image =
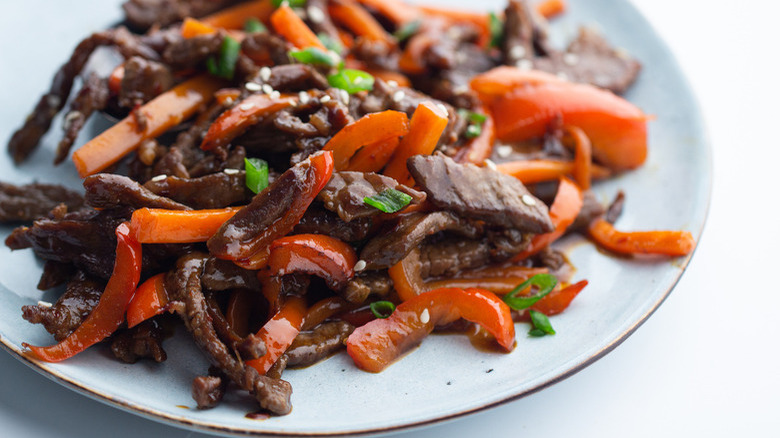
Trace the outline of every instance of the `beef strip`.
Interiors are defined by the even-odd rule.
[[[234,289],[248,289],[256,291],[260,289],[260,284],[258,280],[256,271],[250,271],[242,268],[230,261],[218,259],[214,257],[210,257],[206,262],[201,279],[203,286],[207,289],[213,291],[222,291]]]
[[[258,72],[255,76],[251,78],[251,81],[259,84],[266,84],[270,86],[275,90],[282,92],[292,92],[307,91],[311,89],[317,89],[324,90],[329,87],[327,79],[324,76],[311,66],[306,64],[287,64],[285,65],[277,65],[270,68],[270,74],[265,78],[264,73]]]
[[[241,48],[243,53],[260,65],[270,64],[278,66],[291,63],[288,53],[293,48],[293,46],[278,36],[264,32],[258,32],[247,35],[243,41]],[[258,83],[255,77],[252,81]]]
[[[237,348],[240,353],[243,360],[253,360],[264,356],[267,352],[267,347],[263,339],[259,336],[253,333],[252,333],[243,339],[241,343],[237,345]]]
[[[523,63],[531,62],[538,54],[536,49],[539,39],[545,40],[544,35],[540,30],[542,27],[541,18],[536,15],[534,10],[526,0],[510,0],[505,10],[505,17],[503,39],[501,46],[505,64],[515,66],[523,67]]]
[[[47,331],[53,335],[56,341],[60,342],[73,332],[86,318],[97,304],[104,289],[103,283],[79,271],[72,280],[68,282],[66,290],[60,297],[55,304],[50,307],[43,305],[26,305],[22,307],[22,317],[31,323],[42,324]]]
[[[108,173],[100,173],[87,177],[83,182],[86,192],[86,201],[90,206],[100,209],[108,209],[123,206],[129,206],[135,208],[157,208],[173,210],[190,210],[188,206],[181,204],[163,196],[159,196],[143,186],[129,178],[121,175]]]
[[[328,0],[308,0],[306,4],[307,18],[307,23],[314,33],[318,35],[325,34],[335,41],[340,42],[340,35],[328,12]]]
[[[126,17],[126,21],[135,28],[141,30],[146,30],[154,26],[166,26],[181,20],[186,17],[200,17],[210,14],[242,0],[127,0],[122,6]]]
[[[224,38],[223,32],[216,32],[218,33],[200,35],[189,38],[183,38],[170,44],[165,50],[163,54],[163,61],[175,70],[192,69],[197,67],[211,56],[218,54]]]
[[[442,155],[426,156],[418,155],[410,158],[406,164],[415,180],[427,194],[430,201],[439,208],[456,212],[465,217],[481,220],[501,227],[514,228],[525,232],[538,233],[550,232],[554,228],[550,220],[547,206],[532,195],[518,179],[486,167],[478,167],[472,164],[460,164],[448,157]]]
[[[290,398],[292,390],[288,382],[262,376],[253,368],[247,367],[232,356],[227,348],[217,335],[210,321],[206,308],[206,301],[201,289],[200,278],[207,256],[199,253],[192,253],[180,258],[176,264],[176,268],[167,284],[173,284],[171,294],[173,299],[184,303],[184,310],[180,313],[185,325],[192,335],[196,343],[207,355],[214,365],[218,367],[234,382],[254,395],[261,407],[279,415],[288,414],[291,409]]]
[[[138,105],[145,103],[172,87],[174,80],[171,70],[164,64],[135,56],[127,60],[124,64],[124,74],[121,81],[118,102],[121,107],[128,108],[132,108]]]
[[[386,190],[393,189],[407,194],[412,197],[411,204],[419,204],[425,200],[425,194],[398,183],[395,179],[379,174],[348,171],[334,172],[328,183],[318,195],[318,199],[323,202],[325,208],[337,213],[342,220],[349,222],[357,218],[373,216],[379,214],[380,210],[365,203],[364,198],[374,196]]]
[[[192,397],[196,402],[198,409],[209,409],[215,407],[223,398],[225,394],[227,385],[227,381],[219,376],[199,376],[193,379],[192,390]]]
[[[605,220],[612,224],[615,223],[622,213],[625,201],[625,195],[622,190],[617,193],[615,197],[608,207],[605,216]]]
[[[349,222],[344,221],[335,213],[322,207],[321,203],[312,203],[300,221],[295,227],[293,231],[294,234],[322,234],[330,236],[346,242],[356,242],[365,239],[368,235],[372,226],[372,220],[369,218],[358,218],[354,219]]]
[[[583,204],[575,220],[569,228],[570,231],[586,231],[591,221],[605,213],[605,209],[596,198],[592,191],[588,190],[583,193]]]
[[[434,212],[432,213],[414,213],[404,216],[389,229],[372,238],[361,251],[360,259],[365,261],[367,270],[388,268],[404,258],[412,249],[416,247],[427,237],[440,232],[448,230],[464,236],[474,238],[481,234],[480,227],[449,212]]]
[[[118,330],[111,338],[111,350],[115,357],[121,361],[127,363],[134,363],[141,359],[147,358],[159,363],[163,362],[167,359],[167,355],[162,346],[162,342],[164,338],[164,330],[158,321],[154,319],[149,319],[131,328]]]
[[[22,127],[14,133],[8,144],[8,150],[16,163],[20,163],[32,153],[42,137],[49,128],[54,117],[64,106],[70,93],[75,78],[81,71],[86,64],[94,50],[101,46],[114,46],[126,59],[136,55],[149,59],[159,59],[157,52],[142,43],[138,36],[131,34],[125,27],[118,27],[113,29],[95,33],[78,44],[70,58],[58,71],[55,76],[48,92],[42,96],[32,113],[27,119]]]
[[[38,289],[43,291],[48,290],[66,283],[72,278],[75,271],[74,267],[68,263],[63,263],[51,260],[47,260],[44,264],[42,273],[37,286]]]
[[[364,271],[358,273],[351,279],[343,290],[339,291],[339,295],[349,302],[354,303],[362,303],[371,295],[386,297],[392,290],[393,283],[386,271]]]
[[[485,237],[478,239],[466,239],[447,236],[441,239],[424,243],[420,248],[418,261],[421,278],[425,279],[431,277],[450,277],[455,276],[464,270],[478,268],[486,265],[504,262],[526,248],[530,240],[528,235],[512,229],[489,230],[485,231]]]
[[[299,333],[286,352],[288,367],[306,367],[325,359],[331,355],[344,348],[344,342],[354,330],[354,326],[345,321],[335,321],[333,322],[327,322],[319,325],[312,330]]]
[[[175,176],[169,176],[163,179],[155,179],[148,181],[144,184],[145,188],[158,195],[166,197],[195,209],[216,209],[238,204],[245,204],[249,202],[254,194],[247,187],[245,181],[245,173],[243,170],[233,173],[217,172],[197,178],[182,178]]]
[[[72,101],[70,106],[70,110],[65,116],[63,125],[64,135],[58,145],[54,160],[54,164],[59,164],[67,158],[68,154],[80,131],[93,112],[102,110],[107,106],[110,95],[107,81],[99,77],[96,73],[93,72],[87,76],[81,89]]]
[[[51,184],[33,183],[19,186],[7,183],[0,182],[0,222],[31,221],[43,217],[59,204],[64,204],[70,210],[78,210],[84,206],[84,198],[78,193],[59,185]]]

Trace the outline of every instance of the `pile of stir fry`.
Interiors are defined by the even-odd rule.
[[[71,159],[83,181],[83,193],[52,184],[0,185],[0,220],[18,225],[5,242],[12,250],[31,248],[45,263],[39,289],[65,288],[58,302],[24,306],[24,319],[41,324],[56,338],[53,346],[24,345],[33,359],[59,362],[101,342],[121,361],[166,360],[163,344],[169,326],[181,321],[213,366],[193,381],[193,396],[200,409],[218,405],[230,383],[253,394],[262,409],[281,416],[290,412],[291,386],[281,377],[286,368],[309,366],[345,349],[359,369],[379,373],[434,330],[465,331],[476,325],[508,353],[514,349],[516,322],[523,322],[531,337],[556,334],[549,316],[563,312],[588,282],[573,282],[567,259],[550,245],[566,233],[580,233],[610,252],[675,257],[690,253],[695,245],[690,233],[679,231],[622,232],[613,228],[623,206],[623,195],[605,207],[590,192],[591,183],[641,166],[647,156],[646,114],[619,96],[638,76],[641,64],[591,30],[583,29],[565,50],[548,43],[545,21],[566,9],[561,0],[510,0],[504,12],[476,13],[412,5],[396,0],[129,0],[125,25],[93,34],[79,44],[33,112],[7,145],[16,163],[30,155],[58,113],[63,112],[64,135],[53,155],[56,164],[66,161],[82,127],[93,113],[102,112],[120,121],[73,151]],[[109,47],[124,59],[107,78],[83,70],[97,47]]]

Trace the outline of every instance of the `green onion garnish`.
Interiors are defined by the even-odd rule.
[[[298,7],[302,7],[306,5],[306,0],[272,0],[272,4],[277,8],[281,6],[283,3],[287,2],[290,7],[293,8]]]
[[[218,56],[208,58],[206,64],[209,74],[229,80],[233,78],[235,71],[235,66],[239,56],[241,48],[241,43],[229,36],[225,36],[222,42]]]
[[[351,94],[366,90],[372,90],[374,83],[374,77],[368,73],[360,70],[348,69],[344,69],[335,74],[328,76],[328,81],[330,86],[344,90]]]
[[[468,138],[474,138],[478,136],[482,133],[482,129],[481,125],[469,124],[465,132],[465,136]]]
[[[254,158],[245,158],[246,185],[253,193],[257,194],[268,186],[269,182],[269,172],[268,163],[262,159]]]
[[[522,310],[530,307],[553,290],[557,284],[557,278],[549,274],[536,274],[518,286],[509,293],[503,297],[503,301],[510,307],[515,310]],[[534,295],[518,296],[517,295],[530,287],[538,287],[538,291]]]
[[[255,17],[251,17],[246,20],[244,25],[244,29],[246,33],[256,33],[267,32],[266,26]]]
[[[405,24],[401,27],[394,33],[394,37],[400,42],[405,40],[409,38],[418,32],[422,23],[422,20],[415,20]]]
[[[332,51],[340,55],[343,53],[344,48],[340,41],[337,40],[329,35],[322,32],[317,34],[318,39],[320,40],[327,49]]]
[[[533,328],[527,333],[531,336],[536,337],[547,335],[547,334],[552,335],[556,334],[547,316],[539,311],[529,310],[531,321]]]
[[[489,15],[489,27],[491,36],[490,47],[499,47],[503,39],[504,25],[501,19],[492,11]]]
[[[338,65],[342,59],[335,53],[332,54],[315,47],[309,47],[304,49],[291,51],[288,53],[291,57],[300,62],[305,64],[324,65],[333,67]]]
[[[385,319],[391,316],[395,310],[395,306],[392,302],[388,301],[377,301],[370,304],[370,309],[374,316],[378,318]]]
[[[395,213],[410,204],[412,197],[407,194],[394,189],[387,189],[373,196],[364,198],[364,203],[376,208],[385,213]]]
[[[471,111],[464,109],[459,109],[458,113],[460,117],[468,121],[469,123],[465,132],[465,136],[468,138],[474,138],[478,136],[482,133],[482,126],[487,119],[486,115],[476,112]]]

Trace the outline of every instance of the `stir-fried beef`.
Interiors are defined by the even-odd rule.
[[[426,156],[419,155],[410,158],[407,164],[412,176],[428,195],[429,200],[438,207],[456,212],[462,216],[482,220],[488,223],[532,233],[545,233],[553,230],[546,205],[532,195],[519,180],[491,169],[478,167],[471,164],[460,164],[448,157],[442,155]]]
[[[101,173],[86,178],[83,183],[86,191],[86,201],[91,207],[102,209],[115,208],[121,206],[129,206],[135,208],[157,208],[175,210],[186,210],[190,208],[163,196],[159,196],[130,178],[115,174]]]
[[[247,270],[240,267],[229,261],[218,259],[211,256],[206,262],[201,279],[204,287],[209,290],[214,291],[221,291],[235,289],[243,289],[260,290],[260,285],[258,281],[256,272]]]
[[[606,210],[596,198],[592,191],[588,190],[583,193],[583,205],[579,212],[577,217],[569,228],[572,231],[578,230],[585,231],[592,220],[604,214]]]
[[[314,33],[318,35],[322,34],[326,35],[335,41],[340,41],[340,35],[330,16],[327,12],[328,8],[328,0],[308,0],[306,4],[307,22]]]
[[[58,145],[54,161],[55,164],[59,164],[67,158],[69,150],[75,141],[80,131],[92,113],[103,109],[107,106],[109,98],[109,91],[107,81],[101,78],[93,71],[86,79],[81,89],[71,103],[70,110],[65,116],[63,128],[64,130],[64,135]]]
[[[120,330],[113,335],[111,339],[111,350],[115,357],[125,363],[134,363],[141,359],[147,358],[159,363],[163,362],[167,359],[167,355],[162,347],[162,343],[164,336],[164,331],[161,325],[155,320],[147,320],[134,327]]]
[[[242,52],[260,65],[271,63],[277,66],[291,63],[287,52],[294,47],[278,36],[264,32],[248,34],[242,42]]]
[[[251,200],[253,193],[246,187],[244,170],[230,173],[221,172],[209,174],[198,178],[182,178],[175,176],[169,176],[165,178],[153,179],[145,183],[144,187],[157,195],[166,197],[196,209],[213,209],[247,203]]]
[[[372,222],[370,218],[357,218],[347,222],[343,220],[335,213],[329,210],[324,209],[320,203],[313,203],[307,210],[301,220],[295,227],[293,231],[294,234],[322,234],[330,236],[346,242],[356,242],[365,239],[368,235],[372,226]]]
[[[64,284],[70,280],[73,276],[75,271],[74,267],[68,263],[63,263],[51,260],[47,260],[44,264],[42,273],[37,286],[38,289],[44,291]]]
[[[366,269],[370,270],[387,268],[395,264],[406,256],[412,249],[416,247],[427,237],[442,231],[450,231],[468,237],[477,237],[481,231],[477,225],[455,215],[449,212],[434,212],[432,213],[413,213],[402,218],[388,230],[371,239],[361,251],[360,258],[367,263]]]
[[[241,0],[128,0],[122,6],[129,24],[140,30],[146,30],[155,25],[164,26],[181,20],[186,17],[200,17],[214,12]]]
[[[344,348],[344,342],[354,329],[354,326],[345,321],[335,321],[321,324],[310,331],[299,333],[286,353],[288,367],[303,367],[312,365],[328,357],[338,351]]]
[[[487,230],[483,239],[466,239],[449,236],[442,239],[424,243],[419,250],[419,270],[421,278],[425,279],[431,277],[451,277],[464,270],[481,267],[493,263],[501,263],[525,249],[529,242],[528,235],[512,229],[504,229],[500,230]]]
[[[123,27],[119,27],[94,34],[81,42],[74,51],[69,60],[60,69],[55,76],[48,93],[42,96],[31,115],[20,129],[14,133],[8,145],[8,150],[16,163],[20,163],[31,154],[44,134],[48,130],[53,119],[64,106],[70,93],[75,78],[82,70],[94,50],[101,46],[114,46],[126,59],[136,55],[149,59],[158,59],[158,53],[143,44],[138,38]]]
[[[385,271],[366,271],[358,273],[351,279],[343,290],[337,292],[348,302],[357,303],[363,303],[370,295],[381,296],[387,296],[392,289],[393,284],[392,281]]]
[[[90,277],[82,272],[78,272],[74,278],[69,282],[65,292],[60,297],[54,305],[50,306],[40,304],[36,305],[27,305],[22,307],[23,319],[35,324],[42,324],[47,331],[52,334],[58,342],[63,340],[75,330],[86,318],[97,304],[104,289],[104,283]]]
[[[311,89],[318,89],[325,90],[329,86],[326,78],[311,66],[304,64],[288,64],[286,65],[278,65],[270,68],[270,75],[266,72],[260,72],[252,78],[252,81],[259,84],[267,84],[273,89],[282,92],[292,92],[307,91]]]
[[[145,103],[173,86],[174,79],[171,70],[164,64],[154,61],[149,60],[136,56],[129,59],[124,63],[124,73],[120,85],[119,98],[118,102],[120,106],[127,108],[132,108],[137,105]]]
[[[605,216],[605,220],[613,224],[615,223],[622,213],[625,201],[625,195],[623,191],[619,191],[616,196],[610,204],[607,209]]]
[[[267,347],[263,339],[255,334],[249,334],[237,347],[243,360],[252,360],[264,356],[267,352]]]
[[[541,29],[541,18],[536,15],[531,5],[526,0],[510,0],[505,11],[505,20],[502,47],[505,64],[523,68],[524,63],[530,62],[539,55],[544,55],[537,52],[538,43],[544,39]]]
[[[51,184],[33,183],[19,186],[11,184],[0,182],[0,222],[31,221],[45,216],[60,203],[66,205],[69,210],[79,210],[84,204],[84,198],[78,193],[59,185]]]
[[[189,38],[184,38],[172,43],[168,46],[163,54],[163,60],[175,70],[189,69],[194,68],[206,61],[206,59],[218,53],[224,37],[222,33],[216,33],[212,34],[200,35]]]
[[[193,379],[192,390],[192,397],[196,402],[198,409],[207,409],[215,407],[223,398],[225,394],[227,385],[227,381],[218,376],[199,376]]]
[[[327,209],[336,212],[346,223],[358,218],[371,216],[381,213],[381,211],[365,203],[364,198],[374,196],[386,190],[393,189],[407,194],[412,197],[411,203],[416,204],[425,200],[425,194],[398,183],[395,179],[374,173],[369,173],[346,171],[334,173],[325,188],[319,193],[318,197]]]

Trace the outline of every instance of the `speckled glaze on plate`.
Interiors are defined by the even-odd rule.
[[[432,336],[423,345],[379,375],[358,371],[344,353],[313,367],[284,373],[294,387],[292,414],[260,421],[244,418],[254,405],[248,396],[232,393],[216,410],[196,411],[190,395],[191,379],[205,371],[207,363],[182,330],[165,344],[170,359],[162,365],[143,363],[124,365],[112,359],[105,348],[94,348],[61,364],[33,363],[21,355],[21,342],[46,345],[53,341],[43,329],[21,320],[20,306],[56,297],[53,292],[41,294],[35,287],[42,265],[29,250],[11,253],[6,247],[0,248],[0,342],[10,352],[46,376],[95,399],[155,420],[213,433],[292,436],[366,434],[412,428],[468,414],[535,392],[580,370],[614,348],[648,318],[670,292],[691,258],[670,260],[624,259],[605,256],[580,238],[570,238],[562,242],[577,269],[575,279],[587,278],[591,283],[565,313],[551,318],[558,335],[541,338],[526,338],[527,325],[517,324],[518,346],[511,354],[487,353],[474,349],[466,336]],[[627,193],[627,205],[618,226],[623,229],[687,229],[699,238],[706,217],[711,181],[710,151],[696,102],[672,55],[642,16],[629,3],[613,0],[570,1],[570,11],[552,23],[552,40],[560,44],[574,36],[580,24],[601,28],[611,42],[628,50],[644,63],[643,73],[626,97],[657,118],[650,125],[650,152],[647,164],[638,170],[597,185],[594,190],[602,201],[610,200],[619,188]],[[18,86],[0,90],[0,135],[3,145],[28,111],[72,46],[50,48],[53,60],[28,60],[42,72],[25,76],[32,84],[19,79],[23,72],[9,67],[14,59],[26,59],[24,47],[3,43],[3,52],[9,61],[0,68],[2,82],[24,82]],[[78,187],[78,177],[69,163],[52,170],[50,163],[61,128],[56,123],[31,161],[16,169],[7,158],[0,163],[0,180],[61,182]],[[92,8],[86,0],[67,3],[70,10]],[[119,0],[114,0],[116,14],[105,18],[105,25],[117,21]],[[483,7],[497,10],[503,6],[500,1],[488,1]],[[460,0],[446,4],[468,8],[469,2]],[[25,23],[18,23],[18,30],[4,29],[9,34],[19,34]],[[94,123],[87,131],[97,132],[106,126]],[[4,239],[12,228],[3,226],[0,230]],[[88,19],[72,16],[75,26]],[[95,29],[84,26],[81,35]]]

